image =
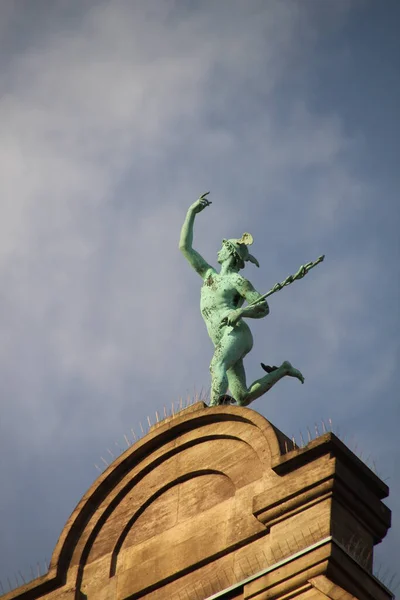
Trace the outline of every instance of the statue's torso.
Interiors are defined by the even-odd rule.
[[[220,275],[213,269],[209,269],[204,279],[203,285],[201,289],[201,298],[200,307],[203,318],[207,326],[208,333],[215,344],[220,336],[220,325],[223,318],[231,311],[242,306],[244,300],[239,294],[235,285],[239,276],[235,273],[224,275]]]

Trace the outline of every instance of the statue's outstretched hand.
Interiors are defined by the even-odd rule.
[[[199,213],[212,203],[206,197],[211,192],[207,192],[203,194],[199,197],[199,198],[193,205],[192,203],[191,209],[195,214]]]

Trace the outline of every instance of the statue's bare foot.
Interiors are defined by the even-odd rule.
[[[293,367],[290,362],[286,361],[284,361],[281,366],[282,367],[286,370],[286,374],[289,376],[294,377],[300,380],[303,385],[304,381],[304,378],[301,372]]]

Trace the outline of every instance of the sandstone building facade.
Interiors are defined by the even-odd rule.
[[[1,600],[135,600],[217,600],[288,600],[294,598],[304,600],[389,600],[394,596],[372,574],[373,548],[385,536],[390,525],[390,511],[381,500],[388,495],[388,487],[332,433],[327,433],[300,449],[255,410],[231,406],[208,407],[199,402],[152,427],[147,435],[124,452],[95,482],[74,510],[59,539],[47,574],[3,596]]]

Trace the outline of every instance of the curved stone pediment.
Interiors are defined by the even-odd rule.
[[[252,502],[255,494],[265,488],[266,481],[280,479],[271,469],[271,465],[281,454],[284,436],[259,414],[249,409],[234,407],[218,407],[211,410],[200,402],[152,428],[149,433],[120,456],[94,483],[72,514],[61,535],[53,555],[50,570],[89,597],[98,597],[99,591],[116,585],[125,591],[115,597],[128,597],[177,577],[184,572],[267,532],[266,528],[253,514]]]

